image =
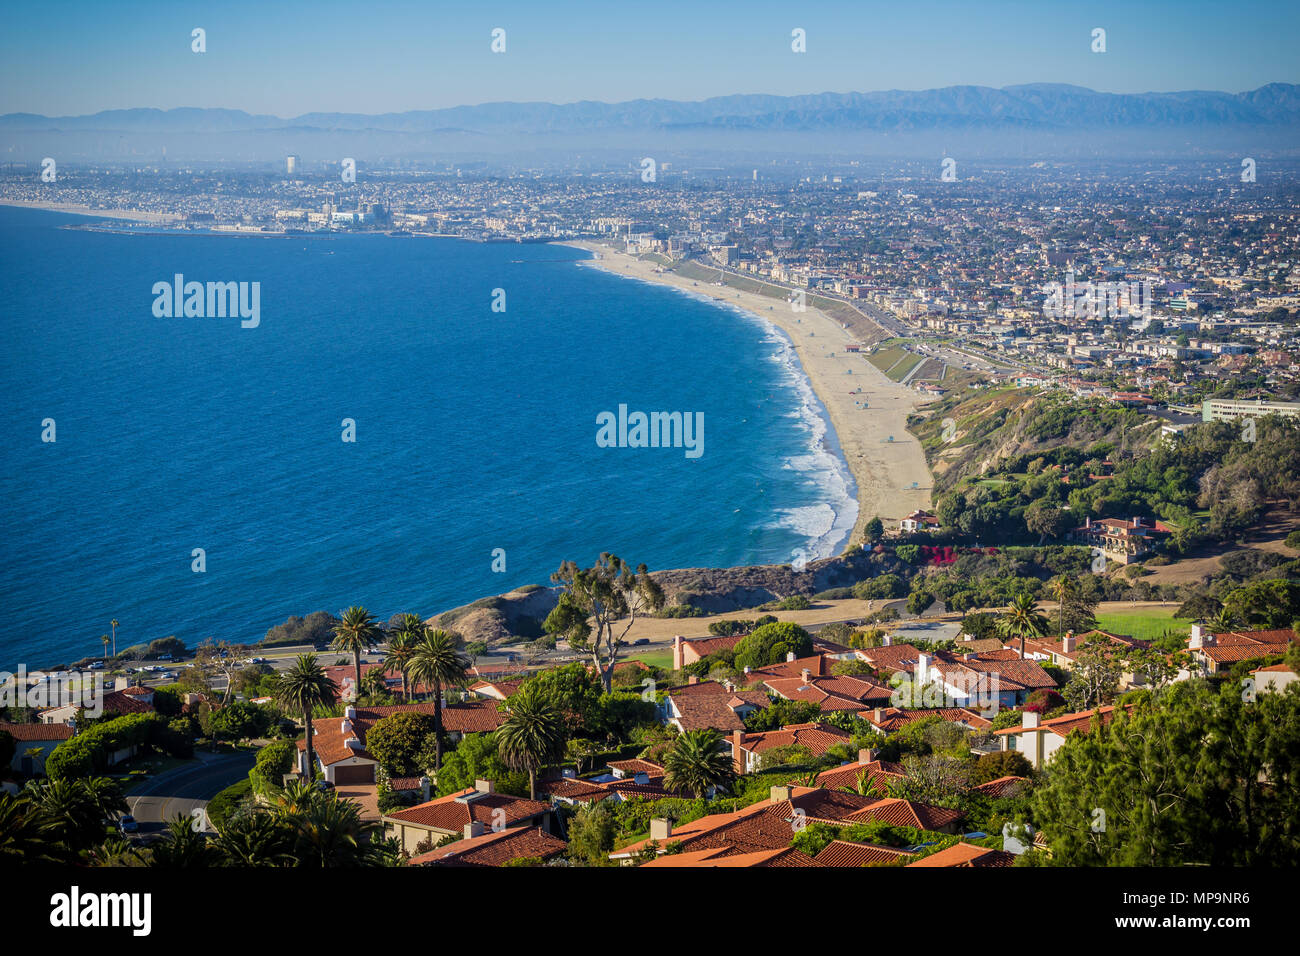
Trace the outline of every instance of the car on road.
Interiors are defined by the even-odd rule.
[[[641,646],[648,645],[650,642],[649,638],[641,638],[633,641],[631,646]]]
[[[139,832],[139,824],[132,815],[127,814],[120,817],[118,821],[118,829],[123,834]]]

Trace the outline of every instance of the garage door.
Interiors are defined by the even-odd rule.
[[[340,785],[351,784],[361,784],[374,783],[374,766],[368,765],[357,765],[336,767],[334,773],[335,783]]]

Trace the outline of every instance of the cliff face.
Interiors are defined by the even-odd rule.
[[[657,571],[651,574],[665,592],[665,606],[690,605],[710,614],[742,610],[798,594],[809,596],[831,588],[848,587],[864,579],[886,573],[906,573],[907,565],[888,554],[857,550],[851,554],[811,562],[800,572],[785,564],[714,569],[698,568]],[[542,623],[558,601],[561,589],[531,586],[473,602],[435,616],[429,623],[457,631],[468,641],[484,641],[491,645],[541,637]]]

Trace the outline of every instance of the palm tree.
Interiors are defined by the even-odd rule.
[[[1046,634],[1050,625],[1047,620],[1041,613],[1034,598],[1027,594],[1020,594],[1014,598],[997,622],[996,626],[999,636],[1005,639],[1019,638],[1019,647],[1020,657],[1024,659],[1024,645],[1026,638],[1036,639]]]
[[[444,685],[462,683],[470,666],[467,656],[457,647],[458,641],[456,636],[444,630],[426,628],[420,640],[414,647],[410,661],[409,669],[417,684],[422,683],[432,686],[434,698],[435,773],[440,769],[442,753],[442,690]]]
[[[518,771],[526,770],[529,775],[530,798],[536,800],[536,774],[538,770],[561,758],[565,744],[564,724],[560,713],[547,703],[531,695],[519,694],[507,703],[508,715],[496,732],[499,756],[510,769]]]
[[[408,674],[410,663],[415,647],[425,632],[426,626],[417,614],[406,613],[401,615],[395,628],[390,632],[384,661],[385,669],[395,670],[401,675],[403,698],[409,701],[408,686]]]
[[[1077,598],[1079,591],[1077,581],[1069,575],[1063,573],[1053,580],[1050,585],[1051,592],[1058,602],[1059,607],[1058,620],[1058,634],[1065,634],[1064,615],[1067,602]]]
[[[664,757],[665,776],[664,781],[667,788],[677,790],[685,790],[702,799],[710,789],[728,786],[735,779],[734,760],[720,749],[721,737],[716,731],[709,729],[700,729],[687,732],[681,735]]]
[[[1233,631],[1237,627],[1235,615],[1226,608],[1220,608],[1220,610],[1206,623],[1211,633],[1221,633]]]
[[[108,655],[108,648],[110,639],[108,635],[102,635],[101,639],[103,646],[103,652],[105,663],[107,663]]]
[[[314,759],[312,715],[315,708],[329,705],[335,700],[339,686],[324,673],[313,653],[306,653],[298,656],[293,666],[277,679],[274,696],[280,705],[295,713],[301,713],[304,720],[306,745],[306,772],[304,776],[307,781],[314,779]]]
[[[119,621],[115,618],[111,620],[110,624],[112,631],[112,637],[113,657],[116,658],[116,629],[119,625]]]
[[[213,842],[217,853],[228,865],[241,866],[271,866],[288,865],[291,860],[289,835],[286,828],[273,812],[260,808],[232,814],[227,820]]]
[[[383,635],[382,627],[364,607],[352,606],[342,613],[339,621],[334,628],[334,639],[331,645],[333,649],[352,653],[354,659],[356,692],[360,694],[361,672],[361,656],[364,651],[379,643]]]
[[[179,814],[166,824],[167,837],[153,846],[153,861],[155,866],[167,868],[200,868],[210,866],[214,861],[214,855],[203,833],[194,827],[192,818]]]

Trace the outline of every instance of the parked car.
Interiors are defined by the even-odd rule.
[[[120,817],[118,821],[118,829],[123,834],[139,832],[139,825],[133,816],[128,814]]]

